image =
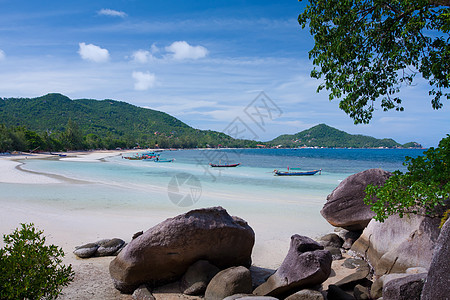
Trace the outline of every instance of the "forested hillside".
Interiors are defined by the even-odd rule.
[[[338,147],[368,148],[385,147],[391,148],[398,147],[403,147],[407,148],[412,147],[421,147],[419,143],[412,142],[402,145],[391,139],[377,139],[373,137],[361,135],[353,135],[329,126],[325,124],[320,124],[293,135],[282,135],[269,142],[270,145],[280,145],[283,147],[300,147],[304,146],[309,147],[331,147],[329,148]]]
[[[113,148],[120,147],[127,148],[139,146],[144,147],[153,147],[158,146],[164,148],[170,147],[185,148],[213,146],[244,147],[253,146],[257,142],[250,141],[236,140],[223,133],[195,129],[175,118],[165,113],[149,109],[142,108],[123,102],[111,100],[104,100],[100,101],[87,99],[72,100],[62,94],[50,94],[35,98],[0,98],[0,124],[5,125],[0,128],[0,141],[0,151],[5,150],[10,144],[16,144],[15,150],[20,149],[29,150],[37,148],[43,150],[84,149]]]

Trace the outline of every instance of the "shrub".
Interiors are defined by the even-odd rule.
[[[54,245],[46,246],[43,232],[36,229],[32,223],[30,224],[21,224],[21,228],[16,230],[11,234],[3,236],[5,246],[0,251],[0,299],[54,299],[61,293],[62,287],[68,285],[73,279],[74,274],[70,265],[66,266],[62,265],[63,250]]]
[[[366,188],[366,195],[364,202],[369,205],[376,214],[375,219],[379,221],[383,221],[391,215],[397,214],[401,217],[405,214],[423,214],[442,217],[442,209],[446,204],[450,197],[450,134],[447,137],[442,139],[437,148],[431,148],[424,152],[424,155],[416,158],[406,157],[405,164],[408,170],[405,174],[399,171],[395,171],[391,177],[386,181],[384,185],[379,187],[370,185]]]

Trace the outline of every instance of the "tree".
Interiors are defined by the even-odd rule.
[[[401,218],[404,214],[412,213],[417,214],[426,214],[432,216],[441,216],[442,212],[441,208],[448,204],[450,197],[450,134],[447,137],[441,140],[437,148],[431,148],[424,152],[424,155],[413,158],[407,157],[406,163],[408,171],[404,174],[397,170],[381,187],[370,185],[366,188],[366,195],[364,202],[369,205],[376,214],[375,219],[379,221],[384,221],[389,215],[399,214]]]
[[[0,251],[0,299],[55,299],[61,292],[62,287],[68,285],[73,279],[74,274],[71,267],[62,265],[63,250],[54,245],[45,246],[45,237],[41,235],[44,233],[36,229],[33,224],[21,224],[21,228],[16,230],[11,234],[3,236],[5,246]]]
[[[329,99],[342,98],[339,105],[356,123],[369,123],[375,108],[374,101],[381,99],[381,108],[386,111],[393,109],[403,112],[402,99],[396,95],[403,85],[411,85],[416,75],[420,73],[430,84],[429,96],[432,96],[431,104],[435,110],[443,106],[442,97],[450,98],[449,88],[450,82],[450,0],[309,0],[309,4],[299,16],[298,21],[303,28],[307,26],[314,37],[315,44],[309,55],[318,69],[314,68],[311,73],[312,78],[324,78],[324,83],[319,85],[318,91],[325,89],[330,92]]]
[[[81,132],[77,123],[69,119],[67,125],[66,130],[63,134],[63,140],[67,149],[70,150],[79,150],[84,148],[83,141],[83,137]]]

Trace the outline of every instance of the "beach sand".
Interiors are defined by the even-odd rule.
[[[131,299],[130,295],[121,295],[113,286],[108,269],[109,264],[113,257],[102,257],[86,259],[77,258],[72,252],[76,246],[106,238],[122,238],[128,243],[134,233],[142,230],[144,231],[166,219],[175,215],[157,213],[144,215],[135,215],[131,212],[125,212],[112,210],[106,211],[72,210],[68,211],[46,204],[21,201],[8,201],[0,197],[2,208],[0,212],[0,233],[5,234],[10,233],[22,223],[28,223],[33,222],[39,229],[44,231],[47,242],[62,247],[65,253],[64,264],[71,264],[75,272],[75,280],[63,290],[63,294],[59,299]],[[20,170],[21,163],[16,161],[21,159],[51,158],[55,156],[34,154],[30,155],[0,157],[0,183],[11,183],[46,184],[50,185],[62,182],[65,178],[52,175]],[[266,238],[263,230],[256,232],[256,242],[252,256],[254,265],[275,270],[281,263],[289,248],[289,239],[284,243]],[[72,160],[95,161],[109,156],[120,155],[118,151],[101,151],[99,152],[87,152],[73,153],[63,159]],[[155,291],[154,294],[157,299],[201,299],[199,298],[179,295],[175,284]],[[144,223],[147,228],[142,228]],[[3,247],[3,240],[0,244]]]

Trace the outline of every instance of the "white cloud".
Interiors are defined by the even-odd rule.
[[[101,9],[98,13],[99,15],[103,15],[117,17],[121,17],[123,18],[127,16],[127,14],[125,12],[113,10],[111,9]]]
[[[105,62],[109,60],[109,51],[98,46],[91,44],[79,43],[79,50],[78,52],[82,59],[91,61],[96,62]]]
[[[140,72],[136,71],[132,73],[133,80],[135,78],[135,82],[134,86],[135,90],[147,90],[155,85],[156,81],[156,77],[155,74],[147,72]]]
[[[205,57],[208,53],[207,49],[201,46],[193,46],[189,45],[186,41],[176,41],[169,46],[164,48],[167,52],[173,52],[172,57],[177,60],[190,59],[197,59]]]
[[[139,63],[146,63],[153,59],[153,55],[148,51],[144,50],[138,50],[134,52],[133,51],[132,58],[133,56],[133,61]]]
[[[0,61],[4,60],[6,55],[5,55],[4,51],[0,49]]]

